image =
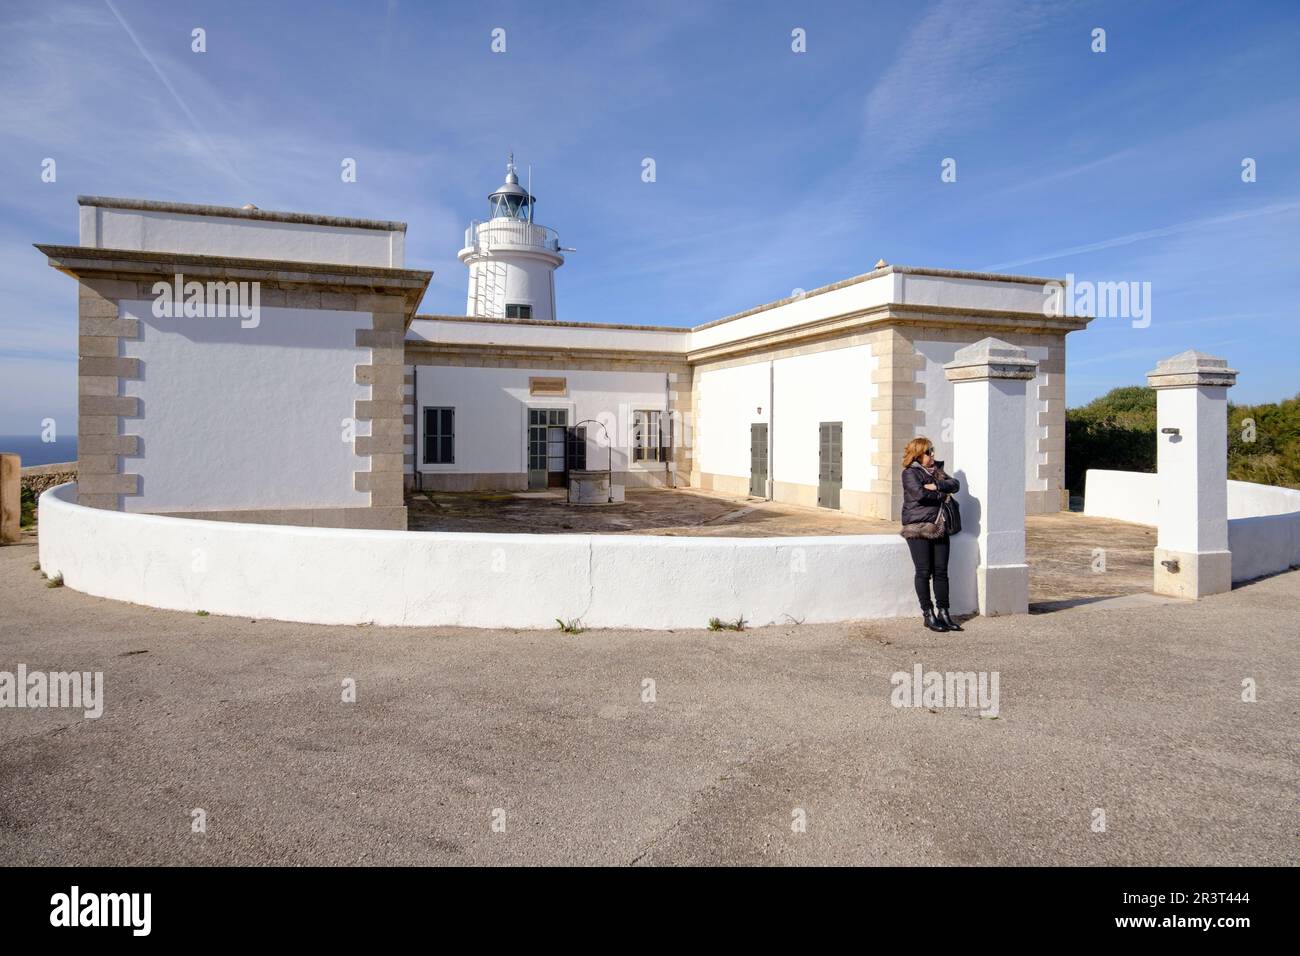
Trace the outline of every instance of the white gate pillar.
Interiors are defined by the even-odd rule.
[[[1154,556],[1154,592],[1191,599],[1231,590],[1232,577],[1227,525],[1227,389],[1235,384],[1237,370],[1227,368],[1227,361],[1190,350],[1158,363],[1148,375],[1148,384],[1157,391],[1157,494],[1158,538]]]
[[[1025,549],[1026,453],[1026,384],[1036,376],[1037,364],[1023,349],[992,337],[958,350],[953,361],[944,365],[948,380],[953,383],[954,425],[953,460],[949,473],[961,481],[962,490],[957,496],[962,511],[963,531],[954,541],[954,558],[974,558],[977,604],[981,615],[1028,613],[1028,572]],[[971,565],[958,560],[957,567]]]

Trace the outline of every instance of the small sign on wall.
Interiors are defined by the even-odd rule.
[[[530,395],[555,396],[567,396],[567,380],[563,377],[529,377]]]

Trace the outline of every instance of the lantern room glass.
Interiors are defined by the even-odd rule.
[[[523,221],[528,220],[528,197],[523,195],[510,195],[494,194],[490,200],[490,218],[508,218]]]

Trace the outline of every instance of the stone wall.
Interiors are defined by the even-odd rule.
[[[21,486],[23,490],[37,496],[52,487],[77,480],[77,461],[25,467],[21,471]]]

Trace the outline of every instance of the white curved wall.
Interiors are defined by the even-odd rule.
[[[1233,581],[1243,581],[1295,567],[1300,567],[1300,490],[1229,480],[1227,489],[1228,507],[1228,544],[1232,553]]]
[[[1232,576],[1234,582],[1247,580],[1300,566],[1300,512],[1292,514],[1237,518],[1228,520],[1228,533],[1229,549],[1232,553]]]
[[[1239,481],[1229,480],[1227,484],[1227,506],[1229,519],[1264,516],[1277,516],[1300,512],[1300,491],[1288,488]]]
[[[1235,583],[1300,566],[1300,490],[1229,480],[1227,485],[1228,537],[1232,560],[1232,578]],[[1086,474],[1084,514],[1154,526],[1157,522],[1157,478],[1155,474],[1090,469]]]
[[[552,628],[556,618],[579,618],[587,627],[699,628],[714,616],[762,624],[793,620],[819,622],[917,614],[905,541],[894,535],[759,538],[433,533],[310,528],[202,521],[86,508],[75,504],[75,484],[64,484],[40,496],[39,549],[42,570],[84,593],[162,608],[314,623]],[[952,567],[954,613],[975,609],[974,568],[970,560],[957,560]]]
[[[1153,526],[1157,525],[1157,474],[1089,469],[1085,476],[1084,511],[1085,515],[1112,519]]]

